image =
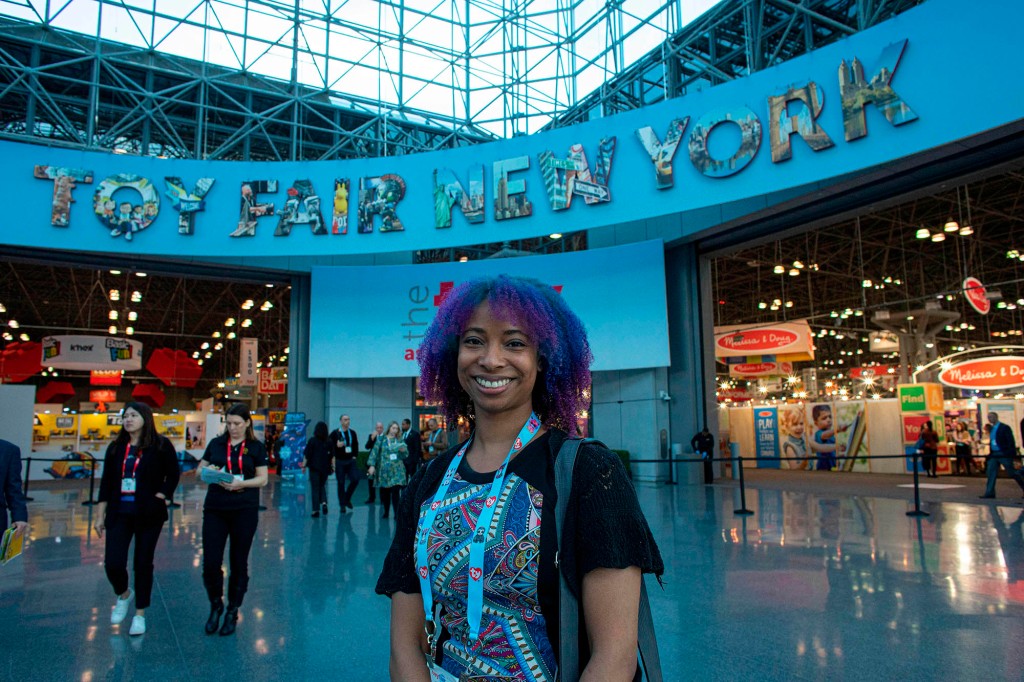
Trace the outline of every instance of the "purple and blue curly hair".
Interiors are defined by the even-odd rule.
[[[468,281],[450,291],[426,332],[417,354],[420,367],[420,392],[429,403],[440,405],[450,423],[461,416],[471,420],[473,416],[468,394],[461,387],[457,374],[459,340],[469,319],[480,304],[487,302],[493,315],[521,326],[536,342],[541,367],[533,393],[533,409],[544,423],[575,435],[577,430],[577,415],[588,407],[587,394],[591,380],[589,368],[593,358],[583,323],[553,288],[534,279],[501,275]]]

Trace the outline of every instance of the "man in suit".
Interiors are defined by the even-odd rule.
[[[986,417],[991,426],[990,437],[990,453],[987,459],[986,466],[987,480],[985,492],[980,498],[985,499],[995,499],[995,488],[999,466],[1002,466],[1024,491],[1024,475],[1014,467],[1014,459],[1016,455],[1016,442],[1010,426],[1001,423],[996,412],[990,411]]]
[[[408,455],[405,461],[407,472],[410,477],[414,474],[417,469],[423,462],[422,453],[422,441],[420,433],[416,430],[412,428],[412,422],[407,418],[402,420],[402,437],[408,449]]]
[[[8,509],[13,521],[12,525],[18,534],[24,534],[28,528],[27,506],[22,489],[20,449],[14,444],[0,439],[0,531],[6,530],[8,526]]]
[[[331,455],[334,459],[340,512],[345,514],[346,508],[352,509],[351,497],[358,485],[361,476],[357,468],[356,459],[359,451],[357,433],[350,428],[350,417],[343,414],[340,418],[340,428],[335,430],[329,435]]]

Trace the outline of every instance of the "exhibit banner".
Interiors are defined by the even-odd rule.
[[[534,278],[554,288],[584,323],[594,358],[592,370],[601,371],[669,366],[669,355],[663,243],[655,240],[602,249],[521,258],[400,266],[316,267],[312,270],[310,312],[310,377],[355,378],[410,377],[419,375],[416,352],[446,293],[467,280],[503,274]]]
[[[286,393],[287,385],[287,367],[264,367],[259,369],[259,374],[258,393],[268,395],[281,395]]]
[[[752,378],[774,376],[787,376],[792,374],[794,365],[790,362],[779,362],[771,361],[769,362],[753,362],[747,363],[729,364],[729,374],[731,377],[744,378]]]
[[[916,384],[904,384],[897,386],[901,413],[920,413],[924,412],[941,413],[944,409],[943,402],[942,385],[934,383],[920,383]]]
[[[300,464],[303,460],[307,437],[306,432],[309,421],[305,417],[305,413],[287,413],[285,416],[284,427],[281,434],[279,455],[281,472],[294,474],[300,470]]]
[[[778,411],[776,407],[754,407],[755,454],[758,468],[769,468],[776,469],[780,467],[779,457],[778,426]]]
[[[141,369],[141,363],[143,346],[141,342],[125,338],[80,335],[43,336],[42,343],[42,366],[58,369],[92,371],[90,370],[120,370],[131,371]]]
[[[778,418],[780,438],[781,455],[784,459],[779,468],[805,470],[814,468],[814,460],[808,454],[805,412],[803,404],[788,404],[779,406],[778,411]]]
[[[810,360],[814,358],[813,334],[806,319],[797,321],[768,325],[736,325],[718,326],[714,327],[715,341],[715,356],[720,359],[770,355],[774,355],[776,361],[793,361]]]
[[[837,463],[838,468],[845,471],[859,471],[866,472],[871,471],[866,457],[869,453],[865,413],[865,401],[841,401],[834,404],[836,429]]]
[[[1024,357],[1016,356],[995,356],[974,359],[955,364],[942,370],[937,377],[939,382],[948,386],[961,389],[986,391],[1007,389],[1024,385]]]
[[[241,339],[240,348],[239,380],[238,382],[240,386],[256,386],[258,381],[257,362],[258,364],[258,339],[247,337]]]

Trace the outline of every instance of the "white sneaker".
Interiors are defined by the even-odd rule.
[[[124,621],[128,613],[129,605],[135,595],[133,590],[129,590],[128,597],[123,599],[119,596],[111,613],[111,624],[119,624]]]
[[[136,636],[145,634],[146,630],[146,622],[144,616],[138,615],[134,615],[131,626],[129,631],[129,635]]]

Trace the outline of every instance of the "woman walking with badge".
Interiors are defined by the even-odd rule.
[[[555,459],[568,436],[576,431],[577,415],[587,408],[591,355],[582,323],[552,287],[527,279],[502,276],[465,282],[447,295],[419,348],[420,390],[428,403],[441,405],[448,424],[462,417],[474,425],[469,440],[439,456],[416,474],[402,499],[396,532],[375,591],[391,597],[391,678],[403,680],[556,680],[561,634],[575,632],[575,623],[559,624],[559,569],[579,599],[585,630],[578,632],[580,661],[586,680],[632,680],[637,674],[638,617],[643,572],[663,573],[661,557],[619,457],[596,443],[580,447],[562,534],[567,539],[557,557]]]
[[[264,445],[254,437],[249,409],[244,404],[233,404],[225,413],[226,433],[210,441],[196,471],[203,480],[210,482],[204,504],[202,537],[203,549],[203,582],[212,607],[204,630],[208,634],[232,635],[235,631],[240,608],[249,583],[248,558],[258,523],[259,489],[267,484],[268,476],[267,457]],[[230,540],[230,569],[228,583],[228,599],[226,615],[223,599],[223,560],[226,544]]]
[[[127,402],[123,410],[121,429],[105,454],[94,527],[100,538],[106,533],[104,564],[107,577],[117,597],[111,616],[111,624],[120,624],[127,616],[131,602],[134,597],[136,610],[128,634],[135,636],[146,633],[145,609],[150,605],[153,584],[155,548],[168,517],[167,510],[179,481],[179,468],[175,451],[169,440],[157,433],[151,409],[143,403]],[[134,537],[134,558],[135,590],[130,589],[127,567],[129,547]]]
[[[401,491],[407,482],[407,471],[404,463],[408,455],[408,447],[402,439],[399,424],[392,420],[385,435],[377,439],[368,459],[368,476],[375,479],[380,493],[383,510],[382,518],[389,518],[390,505],[393,505],[397,519]]]

